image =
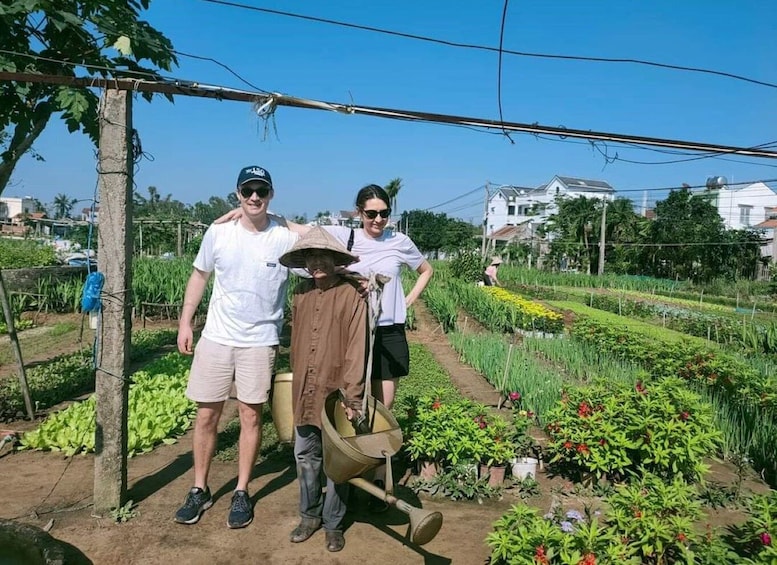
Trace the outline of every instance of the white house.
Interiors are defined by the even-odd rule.
[[[582,196],[612,201],[615,196],[615,189],[606,181],[559,176],[555,176],[546,184],[533,189],[515,186],[502,186],[489,196],[489,200],[486,218],[487,233],[491,234],[505,226],[515,226],[528,222],[534,229],[545,222],[549,216],[557,211],[556,198],[575,198]]]
[[[726,227],[730,229],[739,229],[754,228],[768,219],[770,210],[777,207],[777,193],[764,183],[760,181],[748,184],[730,185],[725,177],[709,177],[706,183],[706,189],[694,192],[694,194],[705,196],[716,208]]]
[[[35,202],[33,198],[29,196],[24,197],[0,197],[0,221],[7,221],[21,214],[32,214],[35,209]]]
[[[97,224],[99,223],[99,206],[95,206],[94,210],[91,208],[83,208],[81,211],[81,216],[80,218],[82,222],[92,223]]]

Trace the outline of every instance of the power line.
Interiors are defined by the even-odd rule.
[[[222,0],[201,0],[210,3],[310,21],[398,37],[460,48],[496,52],[500,52],[498,48],[481,45],[457,42],[430,37],[330,19],[253,6]],[[534,58],[606,63],[641,65],[680,71],[707,74],[733,79],[771,88],[777,88],[776,84],[722,71],[629,58],[619,58],[567,55],[517,51],[513,50],[503,50],[504,54]]]
[[[441,207],[470,195],[483,189],[486,185],[482,185],[478,187],[451,199],[436,205],[424,208],[427,210],[432,210]]]
[[[504,121],[503,117],[502,102],[502,68],[503,46],[505,24],[509,0],[505,0],[502,15],[500,32],[499,45],[498,65],[497,86],[497,93],[498,109],[500,122]],[[515,143],[512,139],[507,131],[503,129],[504,136],[513,144]]]
[[[563,128],[516,122],[503,122],[481,118],[348,104],[336,103],[294,97],[274,93],[270,95],[190,82],[168,80],[163,82],[138,79],[123,79],[81,78],[68,76],[0,71],[0,80],[24,82],[58,84],[83,88],[94,87],[200,97],[248,102],[255,104],[257,114],[263,118],[270,117],[278,106],[282,106],[331,111],[346,114],[355,114],[413,122],[453,124],[568,137],[682,149],[703,152],[717,152],[725,154],[737,154],[768,158],[777,158],[777,152],[763,149],[718,145],[709,143]]]

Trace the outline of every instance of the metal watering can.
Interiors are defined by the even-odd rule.
[[[372,396],[366,396],[368,409],[367,414],[368,432],[357,433],[356,426],[346,417],[339,393],[335,392],[327,397],[322,413],[322,438],[325,474],[336,483],[347,482],[382,500],[408,515],[410,522],[409,537],[414,544],[422,545],[432,540],[441,529],[443,518],[442,513],[415,507],[393,495],[393,478],[391,468],[391,457],[401,448],[403,441],[402,432],[394,416],[385,406]],[[370,481],[364,479],[361,475],[385,463],[386,467],[386,491],[382,490]]]

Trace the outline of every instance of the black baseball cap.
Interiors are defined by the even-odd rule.
[[[261,181],[267,184],[271,188],[273,188],[270,173],[265,169],[259,166],[251,165],[241,169],[237,181],[237,186],[239,187],[250,181]]]

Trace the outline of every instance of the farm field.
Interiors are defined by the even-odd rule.
[[[443,270],[411,313],[412,374],[403,383],[395,412],[406,433],[407,456],[397,456],[398,495],[446,516],[441,533],[422,548],[406,542],[407,517],[395,510],[376,516],[365,511],[365,494],[357,492],[349,516],[345,551],[335,556],[324,551],[322,535],[296,546],[286,540],[296,521],[297,486],[291,451],[279,443],[265,410],[263,451],[248,489],[256,506],[256,521],[244,531],[227,531],[225,518],[235,478],[236,407],[229,403],[221,422],[221,433],[210,481],[216,502],[195,527],[178,526],[171,518],[191,482],[191,433],[185,420],[192,407],[180,396],[188,360],[171,351],[175,319],[148,324],[133,335],[133,381],[129,400],[144,398],[142,416],[130,414],[129,496],[134,506],[116,514],[128,521],[91,517],[93,462],[88,401],[69,405],[88,396],[87,380],[75,389],[47,388],[51,357],[67,358],[92,345],[89,329],[81,335],[80,314],[52,315],[20,333],[25,360],[45,401],[37,415],[54,414],[42,424],[6,417],[2,430],[28,431],[22,445],[57,451],[0,450],[0,466],[8,493],[0,517],[48,528],[54,537],[69,544],[73,563],[233,563],[237,562],[316,563],[362,558],[366,547],[376,563],[509,563],[505,556],[559,556],[539,538],[523,539],[509,527],[510,520],[562,520],[564,514],[580,516],[580,524],[606,513],[634,488],[689,498],[685,508],[673,509],[669,498],[659,503],[659,511],[679,513],[668,522],[667,552],[700,545],[698,532],[710,531],[730,546],[707,544],[708,553],[694,563],[770,562],[766,560],[740,561],[730,555],[733,531],[752,541],[769,539],[770,521],[753,523],[751,497],[772,492],[757,473],[774,482],[774,372],[769,350],[755,351],[768,343],[768,335],[745,346],[732,340],[717,341],[671,329],[652,313],[625,316],[623,300],[592,301],[590,293],[535,285],[532,294],[519,287],[487,290],[452,280]],[[457,454],[472,449],[476,459],[499,461],[481,449],[501,441],[502,421],[529,423],[525,439],[543,454],[546,464],[534,480],[524,484],[509,478],[495,490],[457,474]],[[482,446],[463,436],[438,456],[439,478],[416,483],[423,423],[450,411],[463,410],[455,426],[474,427]],[[580,554],[573,563],[629,547],[632,560],[606,559],[601,563],[652,563],[653,541],[632,545],[602,530],[592,544],[567,548]],[[560,521],[554,543],[574,544],[579,529]],[[0,399],[13,398],[1,385],[13,377],[14,368],[2,361]],[[667,456],[652,450],[650,439],[652,434],[666,434]],[[0,359],[13,359],[6,338],[0,337]],[[171,423],[169,429],[156,429],[156,412]],[[761,546],[741,544],[738,551],[756,555]],[[759,312],[760,329],[772,323],[769,312]],[[278,371],[288,370],[287,351],[282,348]],[[634,520],[616,526],[614,514],[607,528],[633,528]],[[644,531],[647,540],[664,534]]]
[[[508,489],[501,499],[482,503],[430,499],[422,495],[423,507],[442,512],[446,520],[440,533],[432,542],[420,548],[403,542],[407,519],[396,510],[380,515],[368,514],[358,504],[350,515],[344,551],[336,556],[325,552],[321,535],[301,544],[288,544],[287,535],[296,523],[297,486],[290,450],[276,447],[266,427],[265,448],[250,485],[252,499],[257,503],[255,523],[241,531],[226,530],[225,517],[235,474],[235,461],[215,459],[211,478],[216,502],[195,527],[175,525],[171,518],[189,484],[191,468],[191,431],[173,445],[164,445],[147,454],[130,459],[130,496],[137,505],[138,516],[123,524],[91,518],[89,504],[92,486],[92,455],[83,455],[67,458],[48,452],[17,452],[0,454],[0,464],[7,493],[0,517],[43,526],[53,519],[51,535],[70,544],[74,563],[227,563],[250,562],[279,563],[337,563],[360,558],[367,547],[373,563],[483,563],[491,553],[484,541],[496,520],[521,499]],[[461,361],[424,307],[418,306],[418,329],[409,335],[413,343],[422,344],[465,397],[494,406],[499,393],[476,371]],[[569,481],[542,473],[538,474],[539,495],[525,501],[543,513],[560,499],[566,508],[580,510],[598,499],[589,492],[577,490]],[[712,525],[727,525],[744,520],[740,510],[715,510],[707,518]],[[715,464],[711,472],[714,479],[725,484],[736,479],[730,466]],[[222,418],[222,428],[227,428],[236,411],[232,405]],[[416,499],[411,489],[399,486],[399,493],[408,500]],[[762,492],[765,488],[756,481],[747,480],[747,487]],[[482,331],[474,321],[467,322],[471,331]]]

